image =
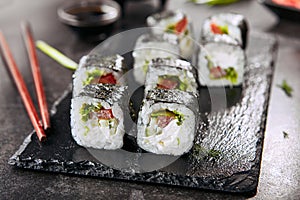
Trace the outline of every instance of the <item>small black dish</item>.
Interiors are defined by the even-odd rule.
[[[276,3],[271,0],[259,0],[260,4],[261,3],[268,8],[277,15],[280,17],[278,18],[283,18],[289,20],[297,22],[300,22],[300,9],[294,8],[295,7],[281,5]]]
[[[86,37],[90,37],[101,36],[103,39],[111,33],[114,28],[116,23],[121,15],[121,10],[119,4],[113,1],[109,0],[82,0],[76,1],[68,2],[59,7],[57,11],[60,21],[69,26],[74,30],[81,36]]]

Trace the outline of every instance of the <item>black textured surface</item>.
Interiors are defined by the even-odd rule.
[[[9,163],[22,168],[52,172],[126,180],[198,188],[232,192],[245,192],[253,195],[257,188],[265,126],[268,103],[273,72],[273,63],[276,50],[276,42],[272,37],[259,34],[251,34],[248,50],[248,65],[242,90],[240,88],[226,89],[227,101],[226,109],[200,113],[202,118],[200,129],[195,142],[207,151],[214,150],[221,153],[216,157],[210,157],[205,151],[195,154],[196,149],[185,155],[169,166],[152,172],[138,173],[133,170],[117,170],[102,164],[87,150],[76,145],[70,134],[69,116],[71,93],[67,91],[55,107],[56,112],[52,117],[52,131],[46,143],[40,145],[35,134],[31,134],[27,137],[17,153],[10,159]],[[201,105],[212,105],[212,102],[207,102],[208,97],[202,99]],[[135,144],[130,139],[126,139],[124,144],[128,143]],[[203,97],[207,89],[202,88],[201,92]]]

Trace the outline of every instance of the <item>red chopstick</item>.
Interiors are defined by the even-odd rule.
[[[44,128],[44,130],[46,130],[50,128],[50,120],[47,103],[45,94],[42,81],[42,78],[38,61],[35,46],[33,35],[30,26],[28,22],[24,22],[21,24],[22,28],[22,33],[24,41],[25,42],[28,55],[30,61],[31,69],[35,85],[36,92],[40,111]]]
[[[38,115],[30,96],[27,88],[19,70],[14,59],[7,43],[1,31],[0,32],[0,44],[1,54],[4,62],[7,66],[13,78],[18,90],[20,94],[30,119],[33,125],[39,140],[43,142],[46,138],[46,135],[43,129],[42,125],[39,120]]]

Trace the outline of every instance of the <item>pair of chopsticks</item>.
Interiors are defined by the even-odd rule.
[[[30,63],[36,91],[39,107],[42,119],[42,123],[39,117],[37,111],[30,96],[29,92],[25,84],[25,82],[20,72],[14,59],[4,36],[0,30],[0,45],[1,55],[4,62],[12,76],[23,102],[37,135],[40,141],[45,141],[46,137],[45,131],[50,128],[50,119],[46,99],[44,90],[38,61],[35,46],[32,32],[29,23],[25,22],[21,24],[22,34],[26,47]]]

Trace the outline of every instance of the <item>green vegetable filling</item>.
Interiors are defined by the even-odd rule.
[[[90,130],[88,126],[84,126],[85,132],[84,131],[84,136],[88,136],[87,135]]]
[[[165,30],[165,32],[170,33],[174,33],[175,31],[175,27],[176,29],[175,24],[170,24],[170,26],[169,24]]]
[[[145,62],[143,66],[142,67],[144,73],[145,75],[148,71],[148,66],[150,62],[149,60],[145,60]]]
[[[231,82],[231,83],[236,84],[238,79],[238,74],[236,70],[234,69],[236,68],[230,67],[226,69],[225,70],[226,74],[225,78]]]
[[[104,73],[104,71],[103,70],[95,69],[94,70],[86,73],[87,75],[87,77],[85,81],[83,81],[83,85],[85,86],[90,84],[96,79],[100,78]]]
[[[214,67],[214,64],[212,60],[209,56],[206,55],[204,58],[207,60],[207,65],[208,69],[210,69]]]
[[[225,71],[224,75],[217,78],[214,75],[210,76],[214,78],[212,79],[220,79],[224,78],[228,80],[233,84],[236,84],[238,80],[238,74],[236,70],[234,70],[236,69],[232,67],[224,68],[226,69],[220,67],[220,69]],[[207,66],[209,70],[211,70],[216,67],[215,66],[212,60],[209,56],[205,56],[205,58],[207,61]],[[221,72],[217,72],[221,74]]]
[[[153,118],[157,118],[159,116],[164,116],[173,117],[177,120],[177,124],[178,126],[182,125],[182,124],[185,119],[184,120],[184,115],[175,110],[173,111],[171,111],[167,109],[163,110],[160,110],[156,112],[151,113],[151,117]]]
[[[79,113],[80,111],[81,119],[83,122],[87,122],[91,117],[91,113],[100,111],[102,107],[103,106],[99,103],[96,105],[84,103],[81,107]]]
[[[186,91],[188,86],[187,84],[180,80],[178,76],[167,75],[163,75],[158,77],[158,85],[160,85],[166,89],[172,89],[173,85],[172,84],[176,85],[177,86],[173,89],[178,89],[182,91]],[[163,84],[165,81],[169,82],[170,83]]]

